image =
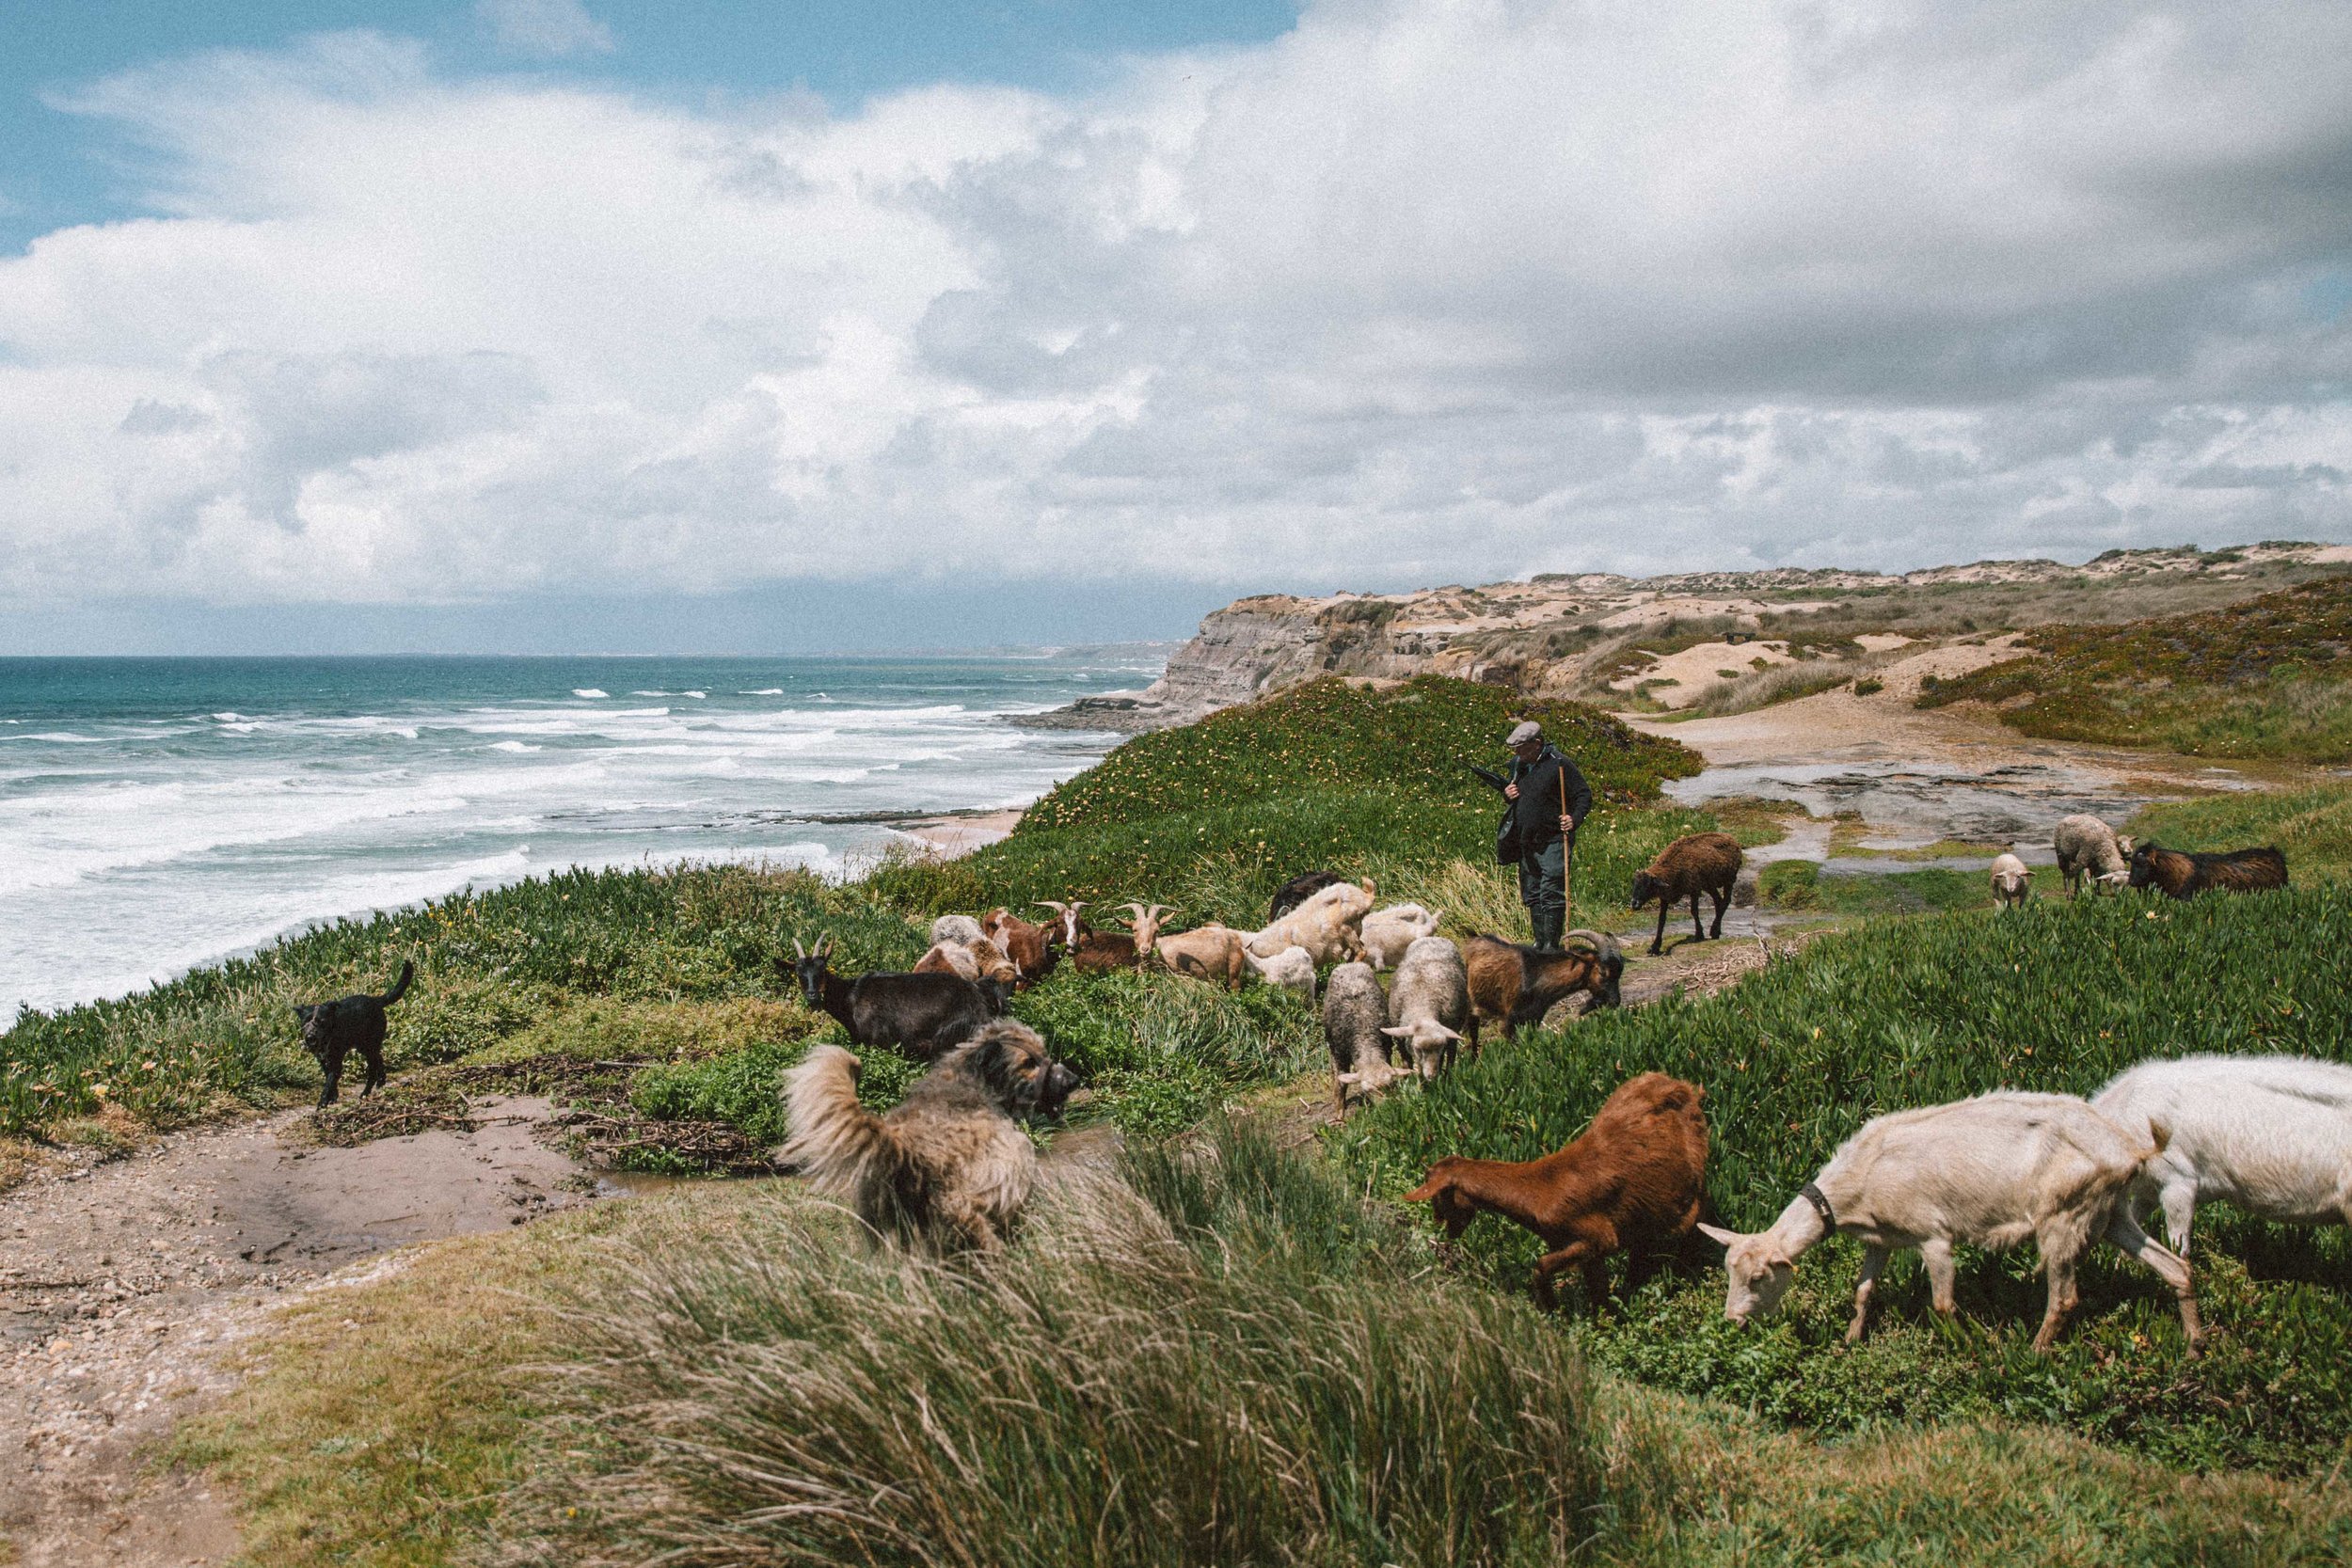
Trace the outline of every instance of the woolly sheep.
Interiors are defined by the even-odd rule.
[[[2092,815],[2077,814],[2066,816],[2057,825],[2053,841],[2057,863],[2070,898],[2079,896],[2083,879],[2090,879],[2095,892],[2103,895],[2117,893],[2128,883],[2132,840],[2119,836],[2107,823]]]
[[[2196,1207],[2201,1201],[2219,1198],[2254,1216],[2291,1223],[2352,1224],[2352,1067],[2301,1057],[2199,1055],[2173,1060],[2143,1062],[2112,1079],[2092,1100],[2093,1106],[2135,1138],[2153,1140],[2158,1126],[2169,1135],[2161,1152],[2149,1161],[2132,1189],[2129,1212],[2137,1222],[2152,1199],[2161,1205],[2171,1247],[2185,1254]]]
[[[1954,1243],[2006,1248],[2032,1237],[2040,1247],[2048,1282],[2046,1313],[2033,1344],[2046,1353],[2078,1302],[2074,1275],[2080,1257],[2101,1234],[2153,1269],[2174,1290],[2192,1356],[2202,1339],[2188,1262],[2144,1234],[2130,1213],[2125,1194],[2156,1150],[2074,1096],[2000,1091],[1964,1101],[1874,1117],[1846,1142],[1765,1232],[1745,1235],[1712,1227],[1699,1228],[1727,1248],[1727,1318],[1739,1323],[1774,1310],[1792,1281],[1798,1256],[1838,1230],[1855,1234],[1867,1245],[1847,1342],[1862,1338],[1877,1278],[1894,1249],[1916,1246],[1926,1267],[1936,1312],[1954,1313]]]
[[[1376,970],[1394,969],[1408,949],[1417,940],[1433,936],[1438,928],[1439,915],[1416,903],[1404,903],[1378,910],[1364,916],[1361,926],[1361,940],[1367,958]]]
[[[1461,952],[1452,941],[1436,935],[1413,941],[1398,966],[1389,998],[1390,1025],[1382,1033],[1409,1046],[1415,1068],[1424,1080],[1433,1079],[1451,1068],[1470,1014],[1468,975]]]
[[[2023,906],[2032,895],[2032,873],[2025,863],[2013,853],[2004,853],[1994,860],[1989,871],[1989,881],[1995,907]]]
[[[1345,1117],[1351,1088],[1365,1098],[1382,1092],[1406,1072],[1392,1063],[1384,1031],[1388,1005],[1371,965],[1359,961],[1341,965],[1333,971],[1327,985],[1323,1015],[1326,1037],[1334,1065],[1334,1104],[1339,1117]]]
[[[981,942],[991,940],[978,920],[973,917],[960,914],[944,914],[934,920],[930,928],[930,943],[935,946],[950,944],[968,948]]]

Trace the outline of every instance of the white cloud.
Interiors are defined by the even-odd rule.
[[[153,219],[54,232],[0,271],[0,598],[142,594],[224,602],[482,599],[526,592],[690,591],[779,578],[1169,577],[1238,585],[1407,582],[1571,567],[1661,568],[1792,561],[1889,564],[2241,536],[2352,537],[2351,103],[2328,71],[2352,42],[2352,13],[2331,4],[2202,10],[1698,4],[1619,6],[1331,0],[1269,47],[1137,64],[1115,90],[1082,100],[938,86],[831,119],[802,104],[706,115],[564,85],[441,78],[416,46],[366,34],[326,37],[283,55],[214,55],[99,84],[72,101],[154,150]]]
[[[557,58],[612,52],[615,46],[610,29],[588,13],[580,0],[476,0],[475,16],[503,48],[518,53]]]

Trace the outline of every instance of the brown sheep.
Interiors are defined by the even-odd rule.
[[[2187,853],[2165,849],[2152,840],[2136,846],[2130,856],[2130,885],[2135,888],[2158,887],[2172,898],[2185,900],[2205,891],[2248,892],[2282,889],[2288,885],[2288,871],[2282,852],[2274,847],[2257,847],[2217,853]]]
[[[1656,1255],[1690,1232],[1700,1218],[1708,1139],[1699,1087],[1650,1070],[1629,1081],[1613,1093],[1583,1133],[1554,1153],[1522,1164],[1448,1156],[1432,1166],[1424,1182],[1404,1200],[1428,1203],[1450,1242],[1458,1239],[1479,1212],[1495,1212],[1534,1232],[1549,1249],[1535,1266],[1532,1291],[1540,1307],[1555,1307],[1552,1276],[1572,1265],[1581,1269],[1588,1308],[1597,1312],[1608,1287],[1607,1259],[1621,1250],[1629,1254],[1628,1291],[1636,1291],[1656,1268]]]
[[[1588,1008],[1619,1006],[1624,959],[1613,939],[1604,933],[1580,928],[1566,933],[1563,950],[1549,950],[1510,943],[1490,936],[1474,935],[1462,944],[1472,1008],[1467,1038],[1471,1058],[1479,1053],[1482,1021],[1500,1021],[1507,1039],[1520,1027],[1539,1022],[1551,1006],[1566,997],[1581,992],[1589,998]]]
[[[1661,954],[1663,931],[1672,907],[1688,896],[1693,919],[1693,941],[1706,941],[1710,934],[1702,924],[1699,900],[1703,894],[1713,899],[1714,912],[1711,935],[1718,939],[1744,854],[1735,838],[1721,832],[1702,832],[1683,836],[1669,844],[1645,870],[1634,875],[1630,907],[1638,911],[1655,897],[1660,905],[1658,929],[1648,952],[1652,955]]]

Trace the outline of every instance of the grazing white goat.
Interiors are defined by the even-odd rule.
[[[1296,908],[1248,939],[1248,949],[1261,958],[1271,957],[1293,945],[1304,946],[1317,964],[1361,960],[1364,957],[1360,927],[1363,917],[1373,910],[1375,886],[1368,881],[1361,885],[1341,882],[1323,889]]]
[[[1462,953],[1450,939],[1430,935],[1413,942],[1398,965],[1388,1001],[1391,1022],[1382,1033],[1406,1043],[1411,1050],[1415,1068],[1425,1081],[1450,1069],[1471,1014],[1468,975]]]
[[[2129,884],[2129,858],[2133,845],[2130,837],[2119,837],[2107,823],[2092,815],[2075,814],[2061,819],[2054,832],[2054,851],[2069,897],[2078,896],[2083,879],[2090,877],[2097,894],[2111,895]]]
[[[1333,971],[1327,988],[1323,1014],[1327,1042],[1334,1063],[1334,1109],[1344,1118],[1351,1090],[1365,1098],[1380,1093],[1409,1072],[1392,1063],[1384,1028],[1388,1006],[1375,974],[1369,965],[1359,961],[1342,965]]]
[[[2296,1223],[2352,1223],[2352,1066],[2285,1055],[2199,1055],[2142,1063],[2115,1077],[2093,1100],[2093,1106],[2136,1138],[2161,1125],[2169,1134],[2163,1151],[2147,1163],[2127,1201],[2136,1221],[2152,1198],[2162,1207],[2170,1245],[2185,1254],[2196,1207],[2201,1201],[2219,1198],[2261,1218]]]
[[[1871,1120],[1847,1141],[1765,1232],[1746,1235],[1708,1226],[1699,1228],[1727,1248],[1727,1316],[1737,1323],[1775,1309],[1793,1279],[1797,1257],[1838,1230],[1855,1234],[1867,1245],[1847,1342],[1862,1338],[1876,1281],[1894,1249],[1915,1246],[1923,1256],[1936,1312],[1954,1313],[1954,1243],[2006,1248],[2031,1237],[2039,1245],[2048,1281],[2047,1308],[2033,1348],[2046,1352],[2079,1301],[2074,1275],[2078,1259],[2101,1234],[2154,1270],[2174,1290],[2192,1356],[2202,1341],[2188,1262],[2146,1235],[2131,1216],[2125,1194],[2164,1140],[2158,1132],[2154,1149],[2074,1096],[2001,1091],[1957,1102],[1885,1115]]]
[[[1994,859],[1989,871],[1989,881],[1995,907],[2021,907],[2032,896],[2032,873],[2025,863],[2013,853],[2005,853]]]
[[[1244,944],[1240,957],[1266,983],[1292,990],[1311,1005],[1315,999],[1316,971],[1312,958],[1303,946],[1293,945],[1268,958],[1260,958]]]
[[[1364,915],[1359,932],[1367,960],[1377,970],[1394,969],[1416,941],[1437,934],[1440,915],[1412,902],[1386,907]]]

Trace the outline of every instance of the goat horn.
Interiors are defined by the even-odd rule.
[[[1619,950],[1614,940],[1607,934],[1588,928],[1578,928],[1568,931],[1563,939],[1563,944],[1582,938],[1603,960],[1615,956]]]
[[[801,940],[795,936],[793,942],[797,959],[804,960],[808,955]]]
[[[827,932],[822,935],[810,956],[815,957],[821,957],[829,955],[833,948],[833,933]]]
[[[1058,913],[1067,912],[1068,906],[1059,901],[1050,900],[1035,900],[1035,907],[1045,908]]]

